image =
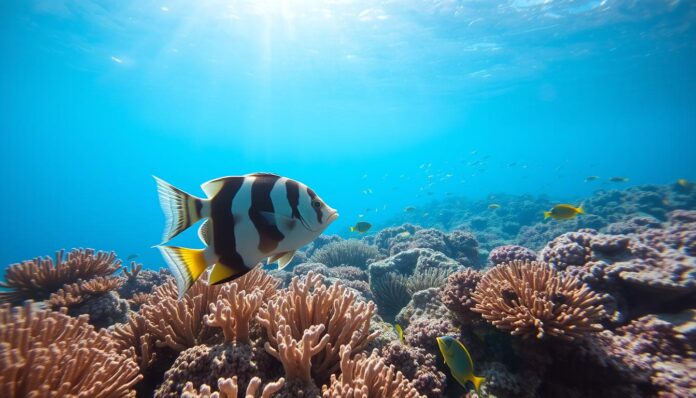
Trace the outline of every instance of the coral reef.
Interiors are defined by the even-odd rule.
[[[329,267],[350,266],[361,268],[366,268],[368,263],[379,256],[379,250],[375,247],[354,239],[349,240],[332,242],[317,250],[314,253],[310,258],[311,262],[324,264]]]
[[[574,277],[563,276],[544,263],[515,261],[511,263],[497,266],[491,269],[482,277],[472,295],[477,304],[471,310],[480,314],[483,318],[501,330],[509,330],[512,335],[518,335],[524,338],[535,337],[541,339],[549,336],[571,341],[591,332],[595,332],[602,329],[600,322],[606,315],[602,304],[603,298]]]
[[[446,385],[446,375],[438,369],[435,355],[428,353],[422,349],[405,345],[398,342],[392,342],[381,349],[381,355],[384,360],[386,365],[390,366],[392,365],[407,378],[412,381],[412,384],[419,393],[430,398],[438,398],[444,396]]]
[[[211,392],[210,388],[207,384],[202,385],[198,391],[194,388],[193,383],[188,382],[181,394],[181,398],[238,398],[238,384],[237,377],[224,379],[222,378],[218,379],[218,386],[219,392]],[[266,384],[261,391],[260,398],[270,398],[283,387],[285,380],[281,378],[275,382]],[[261,385],[261,379],[257,377],[253,377],[249,383],[244,394],[244,398],[256,398],[258,390]]]
[[[391,256],[413,248],[428,249],[440,252],[466,266],[476,265],[479,261],[478,242],[472,233],[464,230],[455,230],[448,234],[432,228],[425,229],[408,224],[395,228],[389,228],[378,233],[374,239],[376,246],[385,254]]]
[[[32,302],[26,302],[23,307],[10,308],[7,304],[0,306],[0,394],[4,397],[41,396],[135,397],[134,385],[142,378],[138,372],[138,366],[129,354],[119,352],[106,331],[96,332],[92,326],[88,324],[85,316],[75,318],[56,312],[32,309]]]
[[[115,253],[97,252],[91,249],[73,249],[65,255],[65,250],[58,251],[55,256],[55,261],[49,257],[40,257],[20,263],[10,265],[5,271],[5,282],[0,282],[0,287],[7,290],[0,292],[0,301],[17,304],[27,299],[43,300],[67,284],[74,283],[81,279],[86,280],[97,277],[111,275],[120,269],[121,262],[116,257]]]
[[[481,317],[471,310],[475,304],[472,294],[482,276],[482,272],[468,268],[463,271],[457,272],[449,276],[441,291],[441,301],[450,311],[459,322],[465,324]]]
[[[340,347],[340,366],[341,372],[340,376],[332,375],[330,385],[323,387],[323,398],[353,397],[360,396],[383,398],[411,398],[422,397],[419,393],[401,372],[397,371],[393,365],[389,366],[379,357],[376,349],[369,357],[364,354],[357,354],[351,359],[352,347],[349,345]]]
[[[161,269],[157,272],[150,270],[142,270],[142,264],[131,262],[130,267],[122,267],[122,272],[125,282],[118,290],[118,294],[122,297],[130,299],[137,294],[148,294],[152,292],[154,288],[167,282],[167,280],[171,278],[171,274],[165,269]]]
[[[503,245],[492,250],[489,255],[488,261],[492,266],[496,266],[505,263],[516,261],[535,261],[538,255],[533,251],[524,247],[515,245]]]
[[[319,384],[328,381],[330,375],[338,370],[340,346],[350,344],[354,353],[361,351],[368,343],[376,337],[375,333],[369,333],[371,319],[375,312],[375,303],[356,302],[356,296],[339,283],[327,287],[322,282],[320,276],[310,272],[302,282],[295,276],[288,288],[281,291],[263,307],[259,310],[258,319],[266,331],[267,339],[266,350],[281,360],[286,370],[301,362],[307,365],[308,355],[311,360],[311,378]],[[288,381],[297,375],[294,372],[285,377]],[[297,354],[298,346],[308,351]],[[304,372],[302,377],[306,380]]]

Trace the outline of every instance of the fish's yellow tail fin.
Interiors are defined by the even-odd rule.
[[[549,211],[544,211],[544,219],[550,218],[551,216],[551,212]]]
[[[350,226],[352,227],[349,227],[349,231],[351,232],[355,232],[356,228],[354,226]]]
[[[162,243],[167,242],[202,218],[207,201],[189,194],[158,178],[153,176],[156,180],[160,204],[166,219],[166,225]]]
[[[481,384],[485,381],[485,378],[483,377],[472,376],[472,382],[477,393],[480,393],[480,388]]]
[[[577,208],[578,215],[579,214],[585,214],[583,206],[585,204],[581,203]]]
[[[181,299],[194,282],[199,278],[208,265],[205,258],[203,249],[193,249],[169,246],[158,246],[170,269],[175,278],[178,291],[178,298]]]

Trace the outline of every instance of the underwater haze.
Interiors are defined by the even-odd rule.
[[[545,0],[472,1],[368,1],[356,0],[170,1],[6,0],[0,6],[0,157],[1,167],[0,202],[4,211],[0,263],[6,265],[73,246],[113,249],[122,256],[137,254],[142,262],[156,268],[165,263],[153,246],[160,242],[163,222],[153,174],[192,194],[202,196],[199,184],[217,177],[263,171],[294,178],[310,186],[342,216],[325,232],[349,236],[348,227],[362,219],[383,228],[410,206],[421,210],[448,196],[477,200],[500,194],[527,194],[578,204],[595,190],[646,184],[670,184],[681,178],[696,181],[696,3],[689,1],[577,1]],[[607,181],[615,175],[629,178],[624,184]],[[193,233],[183,241],[198,248]],[[600,179],[585,183],[585,177],[597,175]]]

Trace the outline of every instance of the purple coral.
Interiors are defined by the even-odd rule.
[[[405,332],[405,336],[406,342],[410,345],[422,348],[429,352],[438,352],[436,338],[447,335],[457,338],[458,334],[457,329],[447,317],[435,318],[424,318],[412,318],[411,322]]]
[[[463,323],[475,319],[480,318],[479,314],[472,312],[471,309],[476,303],[471,296],[482,276],[481,272],[468,268],[463,271],[457,272],[449,276],[441,291],[440,297],[444,305],[455,315],[456,319]]]
[[[387,365],[394,365],[397,370],[404,374],[405,377],[412,381],[413,386],[422,394],[432,398],[438,398],[444,396],[446,385],[446,375],[437,368],[435,355],[428,353],[424,350],[417,347],[408,346],[397,342],[392,342],[382,348],[381,355]]]
[[[504,263],[508,263],[516,260],[523,261],[535,261],[538,255],[533,251],[525,247],[514,245],[505,245],[497,247],[490,252],[489,257],[489,262],[494,266]]]

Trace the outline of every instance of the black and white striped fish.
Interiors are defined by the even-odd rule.
[[[175,277],[180,298],[210,265],[214,265],[209,277],[209,284],[217,284],[232,280],[245,274],[267,257],[269,263],[277,261],[281,269],[291,261],[296,250],[309,243],[322,233],[338,216],[337,211],[327,205],[309,187],[295,180],[268,173],[254,173],[249,175],[225,177],[206,182],[201,186],[208,199],[203,199],[188,194],[156,177],[160,202],[166,217],[167,224],[162,245],[201,219],[208,218],[199,228],[199,237],[207,245],[203,250],[169,246],[158,246]]]

